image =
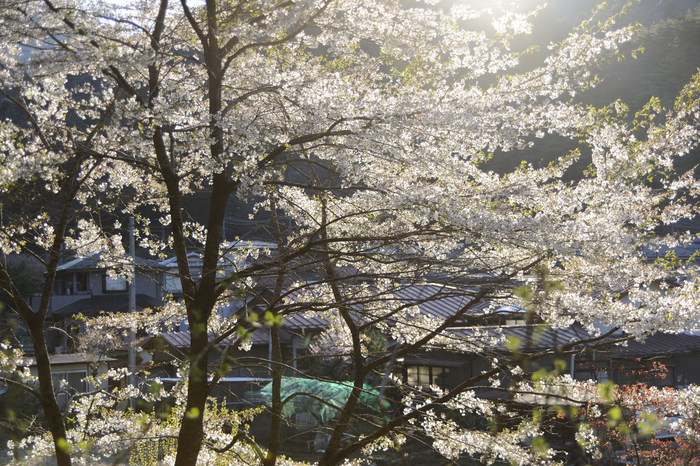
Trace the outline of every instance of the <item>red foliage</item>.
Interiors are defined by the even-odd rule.
[[[614,386],[607,397],[602,398],[596,403],[590,403],[587,409],[580,411],[578,420],[591,426],[596,434],[603,457],[600,464],[608,464],[608,460],[615,458],[617,461],[639,466],[667,465],[672,466],[700,466],[700,414],[690,417],[677,417],[678,392],[671,387],[650,387],[643,383],[638,382],[628,385]],[[664,379],[668,371],[664,365],[656,362],[647,364],[638,359],[639,367],[626,372],[642,379],[655,378]],[[671,430],[676,426],[679,430]]]

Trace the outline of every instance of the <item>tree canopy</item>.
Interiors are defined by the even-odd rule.
[[[595,390],[595,385],[575,382],[557,372],[534,382],[524,375],[530,360],[574,351],[574,342],[524,356],[530,342],[510,340],[480,330],[503,309],[516,309],[523,322],[558,329],[578,324],[591,334],[591,345],[619,330],[629,337],[699,329],[697,277],[685,264],[672,269],[646,260],[641,248],[676,244],[680,239],[654,236],[657,227],[694,216],[698,184],[692,173],[673,174],[674,161],[698,146],[699,75],[693,74],[668,112],[654,99],[632,114],[618,102],[591,107],[574,99],[597,84],[594,68],[632,38],[638,26],[625,24],[624,15],[598,8],[576,30],[548,49],[546,57],[523,72],[518,66],[526,52],[511,50],[511,44],[530,31],[533,12],[476,10],[467,6],[375,0],[135,2],[121,8],[108,3],[55,0],[5,0],[0,19],[0,93],[17,116],[0,124],[0,186],[4,215],[0,245],[5,254],[28,252],[41,260],[47,273],[39,306],[30,307],[1,263],[0,282],[32,335],[39,387],[26,386],[42,403],[51,435],[31,438],[34,455],[55,454],[60,466],[130,449],[144,438],[178,439],[170,460],[177,466],[258,461],[266,465],[289,463],[279,455],[283,417],[282,373],[292,369],[282,357],[280,335],[286,318],[313,315],[325,318],[340,355],[353,361],[351,390],[335,421],[320,465],[338,465],[358,454],[398,443],[416,429],[433,439],[433,447],[450,459],[460,455],[525,464],[548,463],[554,452],[527,444],[542,433],[541,417],[508,411],[508,406],[483,400],[474,393],[489,383],[495,391],[506,376],[516,391],[566,394]],[[76,400],[75,425],[67,423],[56,402],[44,329],[57,268],[64,257],[100,251],[106,268],[130,278],[134,272],[120,228],[126,214],[136,217],[136,243],[155,257],[173,252],[183,295],[162,308],[136,315],[103,316],[88,325],[152,329],[181,319],[189,326],[190,344],[172,397],[178,401],[167,419],[115,409],[116,401],[136,395],[137,387],[92,392]],[[245,435],[244,425],[255,412],[225,411],[207,398],[257,331],[270,334],[270,442],[260,447]],[[411,387],[389,373],[393,361],[429,348],[487,356],[492,366],[447,390]],[[522,166],[501,175],[484,168],[489,157],[511,157],[544,135],[556,135],[591,153],[591,163],[584,177],[564,179],[580,152],[563,153],[547,167]],[[223,240],[227,208],[235,199],[246,200],[270,220],[264,227],[277,246],[262,261],[244,261],[250,250]],[[386,422],[363,416],[358,408],[368,378],[396,387],[396,413]],[[430,319],[401,297],[409,286],[439,283],[424,302],[460,297],[463,306],[447,317]],[[516,426],[487,432],[455,423],[439,409],[522,419]],[[244,296],[264,301],[266,313],[223,315],[219,307]],[[389,335],[393,350],[369,356],[364,335],[370,329]],[[2,367],[9,371],[22,365],[17,349],[5,348]],[[488,350],[499,341],[513,351],[509,357],[497,357]],[[365,434],[347,440],[350,422],[365,423]],[[489,21],[488,33],[469,28],[476,18]],[[144,397],[155,400],[169,395],[158,385]],[[679,286],[660,290],[656,284],[680,277]],[[190,265],[191,252],[197,253],[202,267]],[[258,293],[260,281],[267,281],[269,293]],[[455,331],[467,321],[473,331]]]

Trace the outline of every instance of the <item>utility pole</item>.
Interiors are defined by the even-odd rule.
[[[136,312],[136,264],[135,251],[134,228],[134,220],[133,216],[129,216],[129,237],[130,253],[133,265],[131,285],[129,289],[129,312],[134,313]],[[130,332],[129,351],[128,357],[129,355],[130,384],[134,387],[136,380],[135,372],[136,368],[135,341],[135,332],[133,327]],[[135,398],[130,398],[130,405],[133,411],[135,408]]]

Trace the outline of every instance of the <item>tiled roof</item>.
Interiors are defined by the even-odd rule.
[[[522,342],[530,341],[529,350],[534,351],[553,348],[570,343],[576,343],[575,348],[582,349],[601,342],[587,342],[594,337],[578,325],[565,328],[555,329],[533,326],[517,325],[515,326],[467,327],[451,328],[446,332],[457,340],[470,339],[478,332],[485,348],[492,344],[490,337],[518,338]],[[598,348],[597,351],[604,352],[611,358],[630,358],[656,356],[667,356],[700,353],[700,335],[675,335],[659,333],[648,337],[643,341],[628,341],[625,345],[611,344],[610,346]],[[286,320],[281,336],[283,343],[290,343],[290,335],[298,332],[323,329],[326,320],[298,315]],[[160,335],[167,344],[180,349],[188,348],[190,344],[190,332],[167,332]],[[269,333],[266,326],[253,332],[251,343],[255,345],[269,345]],[[151,336],[140,341],[137,346],[148,347],[156,337]],[[611,343],[620,339],[624,336],[618,333],[606,339]],[[507,351],[503,345],[491,346],[493,351]],[[231,341],[226,338],[219,346],[227,346]],[[215,337],[211,335],[210,342]]]
[[[107,268],[100,264],[101,260],[101,252],[94,252],[81,257],[75,258],[57,267],[56,271],[59,272],[70,270],[104,270]],[[157,261],[136,257],[135,260],[138,267],[145,268],[152,268],[157,267],[158,263]]]
[[[469,326],[469,318],[458,320],[447,332],[457,339],[471,338],[477,331],[484,336],[484,345],[492,344],[490,337],[501,335],[531,342],[527,345],[532,350],[551,348],[573,342],[583,342],[594,337],[578,325],[557,329],[553,329],[542,326],[509,325],[503,326]],[[436,284],[411,285],[395,289],[376,298],[398,300],[405,304],[418,306],[422,314],[444,319],[463,309],[469,304],[473,291]],[[612,357],[640,357],[652,355],[676,355],[700,352],[700,336],[658,334],[647,337],[644,342],[630,341],[625,346],[613,345],[604,350]],[[317,314],[298,312],[286,317],[282,334],[287,342],[290,334],[302,333],[306,331],[320,331],[328,326],[328,321]],[[467,316],[472,315],[483,316],[485,312],[503,314],[511,318],[516,317],[522,310],[517,307],[502,306],[498,307],[487,301],[482,300],[467,309]],[[189,347],[189,332],[172,332],[160,335],[171,345],[180,348]],[[269,344],[269,333],[265,327],[253,332],[252,344]],[[266,307],[258,299],[250,303],[250,310],[260,314],[265,313]],[[354,307],[358,321],[363,319],[359,304]],[[610,342],[624,338],[622,334],[618,333],[608,338]],[[577,343],[578,349],[598,343]],[[492,348],[496,351],[502,351],[506,349],[502,346]],[[299,294],[292,292],[289,297],[293,298]],[[229,344],[227,339],[222,345]]]
[[[468,289],[460,289],[437,284],[427,284],[425,285],[414,285],[401,288],[392,293],[397,298],[408,304],[415,303],[419,307],[422,314],[447,319],[468,305],[473,295],[473,291]],[[469,307],[467,314],[481,313],[491,305],[488,301],[480,300]],[[516,311],[516,309],[510,309],[510,311]]]
[[[187,349],[190,345],[190,334],[187,330],[182,332],[164,332],[156,336],[149,336],[137,342],[137,346],[144,348],[150,347],[157,338],[161,338],[164,342],[173,347],[180,349]],[[264,327],[253,332],[250,340],[252,344],[269,344],[269,333],[268,328]],[[226,338],[217,345],[223,347],[232,343],[231,338]],[[213,341],[218,337],[211,333],[209,336],[209,342]],[[288,343],[290,339],[282,337],[283,343]]]
[[[625,346],[618,346],[613,349],[613,353],[617,356],[628,357],[661,356],[691,354],[700,352],[700,336],[696,335],[678,334],[668,334],[658,333],[647,337],[644,341],[631,341]]]
[[[292,331],[299,331],[303,329],[308,330],[322,330],[328,326],[328,322],[326,319],[310,314],[307,315],[300,313],[285,318],[284,329]]]
[[[466,338],[470,337],[477,332],[484,333],[490,337],[496,337],[501,335],[506,338],[511,337],[517,338],[521,341],[526,342],[530,341],[530,347],[536,349],[553,348],[560,345],[592,338],[592,336],[579,326],[572,326],[564,328],[553,329],[535,325],[515,325],[511,326],[496,326],[474,327],[466,327],[451,329],[447,332],[452,334],[457,338]]]
[[[514,337],[523,342],[530,341],[530,349],[534,351],[552,348],[574,342],[583,342],[594,337],[578,325],[557,329],[546,328],[539,326],[531,326],[519,325],[517,326],[485,327],[478,327],[451,329],[448,331],[457,339],[465,339],[473,335],[477,332],[484,332],[490,337],[501,335],[506,338]],[[624,344],[612,344],[599,350],[604,352],[613,358],[626,358],[679,355],[696,353],[700,353],[700,335],[695,335],[658,333],[647,337],[644,341],[629,340]],[[624,338],[623,334],[617,333],[605,339],[611,343]],[[587,343],[578,343],[577,348],[588,347],[599,342]],[[495,350],[502,350],[506,349],[501,347]],[[488,337],[484,337],[485,344]]]
[[[493,305],[490,301],[481,300],[469,306],[470,301],[474,293],[471,289],[456,288],[438,284],[402,286],[375,296],[365,296],[350,304],[350,308],[354,311],[355,318],[359,321],[373,318],[362,306],[383,301],[390,305],[397,306],[417,306],[423,315],[446,319],[468,306],[465,317],[456,321],[454,326],[467,325],[470,321],[469,316],[483,316],[485,311]],[[302,329],[311,330],[320,330],[328,326],[328,320],[312,312],[307,313],[301,312],[291,312],[285,319],[284,330],[298,331]],[[521,312],[520,308],[509,306],[493,306],[492,313],[500,313],[506,315],[517,314]],[[266,304],[260,299],[253,299],[249,304],[249,309],[259,314],[266,312]],[[291,303],[298,299],[302,308],[304,303],[300,297],[302,290],[292,290],[287,297]],[[334,305],[328,304],[324,309],[332,311]],[[272,294],[261,291],[261,296],[267,296]],[[312,285],[306,291],[314,289]],[[294,309],[294,304],[290,304],[290,308]],[[303,299],[309,300],[313,298],[307,297]]]
[[[100,356],[94,354],[82,353],[71,353],[67,354],[54,354],[49,356],[51,366],[82,363],[99,362],[113,362],[118,360],[110,357]],[[26,358],[25,362],[27,366],[32,366],[36,365],[36,358]]]
[[[267,250],[276,250],[277,246],[276,243],[258,240],[242,241],[235,241],[224,244],[221,245],[221,253],[226,257],[230,257],[228,255],[233,253],[238,254],[242,251],[258,250],[262,251]],[[193,251],[187,254],[189,265],[193,267],[201,267],[203,262],[202,258],[202,254]],[[177,257],[174,256],[159,262],[159,266],[166,268],[175,268],[178,266],[177,261]]]

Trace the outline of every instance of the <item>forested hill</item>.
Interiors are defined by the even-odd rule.
[[[697,71],[700,66],[700,6],[686,14],[663,20],[648,28],[644,28],[630,44],[623,48],[628,58],[618,63],[613,63],[601,68],[600,73],[605,81],[590,93],[591,102],[597,104],[618,98],[630,106],[631,110],[638,110],[653,96],[660,98],[663,105],[668,108],[672,105],[679,91]],[[643,52],[635,59],[628,57],[630,50],[641,48]]]
[[[700,66],[700,1],[643,1],[638,5],[633,5],[625,21],[642,22],[643,27],[631,42],[623,46],[618,59],[614,59],[595,70],[601,81],[596,87],[575,97],[580,103],[602,106],[618,100],[628,106],[631,116],[653,97],[658,97],[666,109],[671,108],[679,92]],[[553,136],[542,139],[534,140],[535,146],[527,150],[510,153],[499,153],[487,164],[487,168],[499,173],[505,173],[525,160],[536,166],[542,166],[564,155],[577,146],[576,142]],[[546,43],[548,38],[562,37],[574,19],[583,19],[583,9],[577,13],[564,9],[563,2],[555,2],[550,10],[549,6],[536,18],[535,31],[538,25],[550,24],[549,37],[541,32],[531,40],[541,46]],[[581,158],[567,175],[568,180],[579,178],[591,161],[585,147],[579,147],[582,152]],[[700,162],[700,152],[696,151],[678,161],[677,171],[682,172],[692,168]],[[537,56],[524,59],[534,64]]]

